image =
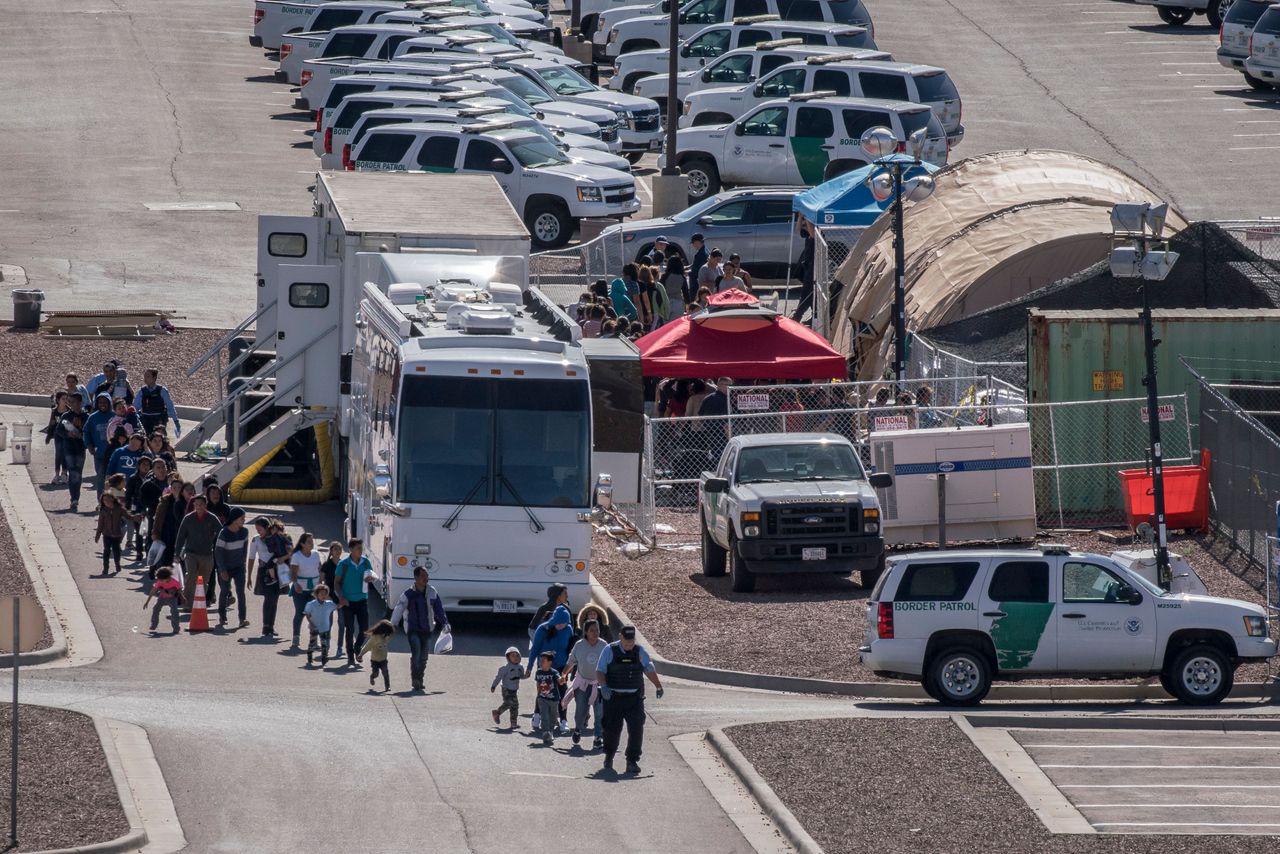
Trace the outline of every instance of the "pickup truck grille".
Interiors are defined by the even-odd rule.
[[[635,196],[635,189],[634,185],[617,185],[604,188],[604,200],[608,203],[620,203],[632,200]]]
[[[639,132],[651,132],[659,129],[660,125],[660,117],[658,111],[655,110],[651,112],[637,113],[629,122],[631,130]]]
[[[616,126],[606,127],[601,128],[600,139],[605,142],[614,142],[618,137],[618,130]]]
[[[765,505],[765,536],[798,537],[809,537],[854,534],[858,533],[860,525],[860,505],[855,504],[795,504]]]

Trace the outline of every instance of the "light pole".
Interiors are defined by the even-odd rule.
[[[904,201],[920,202],[928,198],[936,187],[929,175],[918,175],[904,180],[904,171],[922,166],[921,154],[926,137],[925,129],[919,130],[906,140],[899,140],[889,128],[875,127],[867,130],[860,139],[860,146],[879,170],[873,170],[865,181],[878,203],[894,198],[893,211],[895,270],[893,318],[895,340],[894,363],[895,382],[900,386],[905,379],[907,358],[907,336],[905,316],[905,264]]]
[[[668,0],[668,17],[669,40],[667,94],[664,120],[665,124],[663,165],[660,174],[653,177],[652,186],[652,216],[659,217],[669,216],[689,206],[687,178],[680,173],[677,152],[677,133],[680,114],[678,88],[680,36],[679,27],[681,19],[680,0]]]
[[[1143,324],[1146,371],[1143,381],[1146,391],[1156,537],[1155,555],[1160,583],[1167,591],[1171,585],[1171,572],[1168,554],[1160,422],[1155,351],[1160,341],[1154,338],[1149,282],[1164,281],[1178,257],[1178,253],[1169,251],[1162,235],[1169,205],[1152,206],[1148,203],[1116,204],[1111,213],[1113,243],[1110,258],[1111,274],[1117,278],[1139,278],[1144,284],[1139,288],[1143,302],[1140,316]]]

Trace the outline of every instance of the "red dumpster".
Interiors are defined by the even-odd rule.
[[[1171,529],[1189,529],[1208,531],[1208,491],[1210,464],[1209,449],[1202,449],[1200,466],[1166,466],[1163,471],[1164,477],[1166,528]],[[1131,529],[1143,522],[1154,523],[1153,477],[1146,469],[1120,471],[1126,516]]]

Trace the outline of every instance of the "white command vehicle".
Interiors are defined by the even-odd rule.
[[[735,21],[768,20],[770,16],[790,22],[832,23],[866,28],[874,35],[871,18],[861,0],[691,0],[680,8],[679,38],[686,40],[704,26]],[[593,37],[593,57],[602,62],[610,62],[620,55],[634,51],[668,47],[669,19],[667,12],[651,6],[647,10],[643,7],[629,7],[609,12],[601,17]]]
[[[737,48],[708,61],[706,65],[679,73],[677,77],[677,96],[682,101],[692,93],[706,88],[745,85],[783,66],[815,56],[841,55],[851,59],[869,61],[890,61],[893,57],[887,52],[878,50],[850,49],[820,45],[809,45],[799,38],[786,38],[757,43],[749,47]],[[667,75],[665,71],[641,79],[635,83],[634,94],[651,98],[663,105],[667,96]]]
[[[946,550],[893,557],[866,605],[866,645],[860,650],[863,663],[879,675],[919,679],[932,698],[949,705],[973,705],[983,700],[993,680],[1063,676],[1098,678],[1159,675],[1164,689],[1184,703],[1206,705],[1220,702],[1230,693],[1235,669],[1241,662],[1266,660],[1277,653],[1265,609],[1244,601],[1202,595],[1169,593],[1111,557],[1071,551],[1063,545],[1030,550]]]
[[[652,100],[600,88],[567,66],[556,64],[540,58],[520,58],[500,63],[503,67],[521,74],[550,97],[560,101],[608,109],[618,116],[622,154],[634,163],[645,153],[662,150],[663,132],[658,106]]]
[[[597,148],[575,146],[578,140],[599,146],[604,145],[593,139],[553,133],[536,119],[515,115],[507,112],[504,105],[491,105],[487,107],[462,109],[413,107],[372,110],[364,113],[351,129],[348,140],[340,151],[344,159],[340,165],[344,169],[351,165],[350,153],[359,143],[365,134],[376,128],[404,124],[447,124],[475,126],[489,125],[495,128],[515,128],[535,134],[557,148],[573,163],[602,167],[629,175],[630,165],[625,158]]]
[[[701,473],[699,507],[703,574],[712,578],[729,572],[734,592],[752,592],[759,574],[808,573],[859,574],[863,588],[874,586],[885,564],[884,543],[880,526],[880,507],[875,490],[890,487],[894,478],[885,472],[866,476],[856,448],[846,437],[828,433],[778,433],[732,437],[724,447],[716,471]]]
[[[555,580],[569,583],[578,606],[586,600],[589,571],[591,489],[600,474],[611,474],[614,501],[637,501],[643,429],[639,352],[625,340],[577,341],[576,326],[528,280],[529,233],[494,180],[484,175],[317,173],[312,216],[259,216],[257,309],[196,364],[210,363],[230,345],[232,392],[179,440],[185,450],[221,435],[225,423],[240,444],[211,470],[227,484],[295,437],[314,442],[319,483],[303,500],[341,499],[348,513],[343,537],[362,537],[378,578],[374,590],[392,603],[411,581],[413,563],[431,561],[433,580],[451,610],[532,612]],[[423,388],[416,379],[478,381],[473,385]],[[516,390],[497,381],[533,382]]]
[[[376,129],[352,148],[350,159],[355,170],[483,173],[494,176],[531,231],[536,246],[554,249],[567,243],[583,217],[608,217],[620,219],[634,214],[640,207],[632,175],[612,169],[572,162],[559,148],[527,130],[497,127],[492,122],[463,126],[438,124],[400,125]]]
[[[1250,40],[1250,56],[1245,62],[1245,72],[1252,77],[1274,86],[1280,86],[1280,3],[1271,6],[1259,19],[1254,28]]]
[[[355,129],[361,118],[369,112],[394,109],[441,108],[457,111],[476,110],[486,115],[496,111],[537,121],[557,136],[561,143],[574,148],[608,153],[609,146],[599,139],[597,126],[562,117],[551,117],[540,114],[523,104],[514,104],[508,98],[488,96],[483,85],[473,81],[470,89],[415,92],[388,90],[351,95],[344,99],[313,139],[313,149],[320,158],[322,168],[345,168],[342,158],[345,145],[351,144]],[[596,165],[622,164],[621,168],[630,168],[624,161],[615,157]],[[365,124],[366,130],[376,125]]]
[[[727,124],[765,101],[808,92],[829,91],[841,96],[919,103],[929,106],[942,124],[951,147],[963,139],[962,105],[959,93],[944,69],[911,63],[851,60],[832,56],[811,58],[778,69],[753,84],[731,87],[704,89],[686,99],[681,127]]]
[[[811,45],[868,50],[875,50],[875,45],[869,30],[863,27],[839,24],[788,22],[773,19],[737,19],[731,23],[713,25],[701,30],[680,45],[678,52],[678,66],[681,72],[696,70],[733,49],[781,40],[796,39]],[[665,76],[669,61],[669,52],[664,48],[630,52],[618,58],[610,85],[623,91],[633,91],[638,81],[660,73]]]
[[[816,92],[765,102],[734,124],[685,128],[678,130],[679,170],[687,176],[691,203],[717,193],[722,186],[798,184],[813,186],[867,164],[868,160],[860,145],[860,137],[869,127],[886,126],[901,140],[922,129],[927,133],[921,159],[938,166],[947,164],[948,141],[941,124],[928,106],[903,102],[833,97],[830,93]]]
[[[352,406],[357,415],[351,441],[352,480],[373,510],[368,519],[375,531],[369,551],[382,554],[384,599],[392,603],[412,584],[415,567],[426,567],[448,610],[518,614],[533,611],[544,598],[547,584],[559,581],[569,587],[571,603],[580,606],[590,599],[592,420],[589,372],[582,346],[569,335],[556,336],[550,319],[567,328],[572,322],[551,305],[525,306],[518,286],[492,281],[485,285],[450,280],[454,273],[429,256],[388,255],[365,259],[372,280],[365,285],[354,352]]]

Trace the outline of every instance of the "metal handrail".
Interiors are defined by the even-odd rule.
[[[231,372],[245,362],[251,354],[258,353],[261,339],[255,339],[254,343],[250,346],[245,348],[235,359],[231,360],[225,368],[219,370],[219,380],[223,380],[227,379]]]
[[[221,338],[197,361],[187,370],[186,375],[191,377],[235,338],[241,334],[252,324],[267,311],[275,307],[278,302],[274,300],[267,305],[260,308]]]
[[[339,324],[335,323],[311,339],[299,348],[284,361],[280,361],[277,357],[265,364],[235,392],[222,402],[224,406],[231,402],[250,389],[258,387],[273,374],[291,363],[306,352],[311,346],[332,332],[338,329]]]

